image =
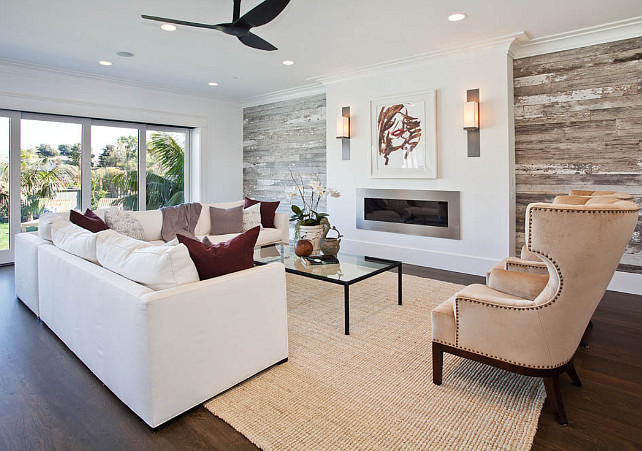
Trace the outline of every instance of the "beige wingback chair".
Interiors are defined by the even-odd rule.
[[[573,366],[572,359],[588,323],[615,271],[637,222],[639,207],[634,203],[614,198],[601,200],[585,198],[583,205],[536,203],[528,206],[526,217],[526,248],[544,263],[547,275],[505,270],[498,268],[490,272],[488,285],[472,285],[464,288],[432,311],[433,382],[439,386],[442,382],[443,352],[449,353],[491,365],[521,374],[543,378],[550,406],[559,424],[567,424],[559,387],[559,375],[566,371],[577,386],[581,384]]]

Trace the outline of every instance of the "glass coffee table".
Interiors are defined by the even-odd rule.
[[[351,285],[392,269],[397,269],[398,277],[398,305],[402,305],[402,262],[371,257],[345,254],[341,253],[337,256],[339,263],[333,264],[322,264],[314,265],[295,255],[292,246],[280,245],[263,246],[254,250],[254,264],[261,265],[276,262],[284,263],[286,272],[344,286],[344,300],[345,334],[349,336],[349,289]]]

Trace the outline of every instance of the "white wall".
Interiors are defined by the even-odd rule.
[[[328,185],[339,190],[343,197],[328,200],[330,220],[345,236],[341,247],[347,252],[356,252],[402,260],[407,263],[483,275],[493,263],[512,253],[514,195],[511,191],[513,174],[512,161],[512,77],[507,44],[502,44],[491,48],[471,50],[432,58],[423,63],[326,83],[328,144]],[[370,100],[381,96],[434,89],[437,93],[438,178],[429,180],[374,179],[370,177]],[[454,240],[355,229],[355,188],[448,190],[461,192],[461,240]],[[467,89],[480,88],[481,158],[467,158],[467,138],[463,126],[463,109]],[[341,143],[335,137],[337,119],[343,106],[351,106],[351,160],[341,160]]]
[[[80,116],[181,126],[198,127],[196,139],[200,144],[200,151],[192,154],[192,199],[205,202],[238,200],[242,198],[242,110],[239,102],[217,100],[200,95],[172,91],[130,83],[105,80],[81,74],[70,74],[29,65],[0,61],[0,109],[8,109],[44,113]]]

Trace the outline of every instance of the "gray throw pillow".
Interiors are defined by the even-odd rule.
[[[237,233],[241,233],[243,230],[243,207],[241,204],[240,206],[226,209],[222,208],[210,207],[211,230],[210,235],[220,235]]]

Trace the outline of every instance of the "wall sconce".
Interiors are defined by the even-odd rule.
[[[337,123],[337,138],[342,140],[342,160],[349,160],[350,158],[350,107],[342,107],[342,116],[338,118]]]
[[[464,130],[470,131],[479,130],[479,106],[478,102],[473,101],[465,102],[464,111]]]
[[[467,141],[468,157],[480,157],[480,139],[479,116],[479,89],[467,90],[467,101],[464,106],[464,128],[467,132]]]

